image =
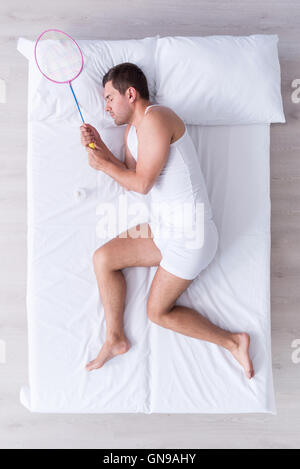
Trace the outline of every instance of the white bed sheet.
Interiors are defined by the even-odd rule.
[[[105,240],[99,239],[96,228],[101,214],[96,213],[100,201],[118,204],[125,194],[132,203],[144,196],[126,191],[108,176],[89,167],[85,152],[79,145],[79,127],[64,121],[28,121],[27,203],[28,207],[28,259],[27,304],[29,365],[29,384],[22,387],[20,397],[22,404],[33,412],[78,413],[221,413],[276,412],[273,387],[270,330],[270,257],[269,124],[230,126],[186,126],[197,148],[220,239],[217,255],[213,261],[178,299],[176,303],[195,308],[218,325],[232,331],[248,331],[251,336],[250,351],[256,374],[251,381],[247,380],[242,369],[227,351],[215,345],[182,335],[156,325],[147,318],[146,301],[157,267],[138,267],[124,269],[127,285],[125,316],[125,331],[132,345],[128,353],[116,357],[95,372],[85,372],[84,365],[97,354],[105,338],[105,320],[92,265],[92,254]],[[86,198],[79,203],[72,194],[79,187],[86,189]],[[116,129],[116,141],[121,139],[124,131],[123,127]],[[132,221],[117,229],[116,234],[133,225]],[[147,220],[142,215],[134,224]]]

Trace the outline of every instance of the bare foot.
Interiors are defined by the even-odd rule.
[[[125,353],[129,350],[130,346],[129,340],[125,337],[121,339],[116,339],[112,341],[105,341],[99,353],[96,358],[88,363],[85,368],[88,372],[92,370],[97,369],[103,366],[105,362],[111,359],[117,355]]]
[[[245,333],[240,333],[238,334],[234,334],[234,340],[236,343],[236,348],[232,349],[231,352],[234,357],[241,365],[244,369],[246,375],[249,380],[254,376],[254,371],[252,362],[250,359],[249,352],[250,338],[249,334]]]

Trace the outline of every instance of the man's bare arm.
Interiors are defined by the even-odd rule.
[[[125,145],[125,159],[123,163],[110,152],[109,154],[109,158],[111,162],[121,167],[124,167],[128,169],[132,169],[135,170],[136,166],[136,162],[134,158],[132,156],[128,148],[126,142]]]
[[[124,138],[125,144],[124,142],[125,148],[125,158],[124,162],[120,161],[119,159],[114,156],[112,152],[109,152],[109,159],[111,162],[116,164],[117,166],[122,167],[126,169],[135,169],[136,167],[136,162],[129,150],[127,144],[127,140],[128,132],[130,128],[130,125],[127,125],[127,127],[125,131]]]
[[[98,131],[92,125],[85,123],[80,127],[81,133],[81,142],[86,148],[91,142],[96,143],[100,146],[101,146],[102,140]],[[108,148],[106,145],[106,154],[110,161],[120,167],[127,168],[126,164],[126,160],[124,163],[117,158],[113,154]]]
[[[81,142],[85,147],[89,155],[89,162],[90,166],[97,170],[101,170],[113,178],[117,182],[127,190],[131,190],[140,193],[144,193],[145,187],[144,182],[142,177],[136,173],[135,168],[136,164],[127,147],[127,140],[128,126],[125,133],[125,163],[116,158],[106,145],[104,143],[96,130],[88,124],[84,124],[81,129]],[[93,139],[97,149],[92,150],[87,146]],[[130,167],[125,166],[127,162]]]
[[[124,162],[120,161],[117,157],[116,158],[110,150],[108,153],[109,160],[114,164],[122,168],[127,169],[126,162]]]
[[[146,189],[146,184],[143,177],[136,173],[135,169],[129,169],[125,167],[122,167],[109,160],[100,160],[99,163],[99,169],[110,176],[122,186],[127,190],[133,191],[144,194]]]
[[[169,130],[161,116],[153,114],[144,120],[140,128],[139,143],[139,153],[138,160],[135,167],[130,169],[126,168],[122,168],[116,165],[109,160],[101,160],[99,169],[112,177],[127,190],[132,190],[146,195],[152,187],[166,162],[169,153],[171,136]]]

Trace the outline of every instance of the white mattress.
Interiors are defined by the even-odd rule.
[[[96,211],[100,201],[118,204],[126,193],[131,202],[145,196],[126,191],[108,176],[89,167],[85,152],[79,145],[79,128],[78,124],[50,120],[28,122],[28,166],[27,179],[28,197],[28,258],[27,303],[29,361],[29,384],[22,387],[20,397],[24,406],[33,412],[78,413],[221,413],[276,412],[273,389],[270,330],[270,261],[269,124],[230,126],[186,126],[197,148],[220,239],[217,255],[213,261],[178,299],[176,303],[195,308],[217,325],[232,331],[247,331],[251,337],[250,351],[256,374],[252,380],[247,380],[242,369],[229,352],[215,345],[182,335],[154,324],[147,318],[146,301],[157,267],[138,267],[124,269],[127,285],[125,316],[125,331],[132,345],[128,353],[115,357],[98,370],[91,372],[85,370],[85,364],[97,354],[105,338],[105,322],[92,265],[92,253],[106,240],[98,238],[97,223],[102,215]],[[85,189],[87,198],[79,203],[72,194],[78,186]],[[117,228],[115,234],[146,219],[142,216]],[[118,142],[123,136],[124,126],[115,130]]]

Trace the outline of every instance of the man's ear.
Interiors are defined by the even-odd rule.
[[[133,101],[136,100],[136,91],[134,87],[129,87],[126,92],[128,96],[128,98],[131,102],[135,102]]]

